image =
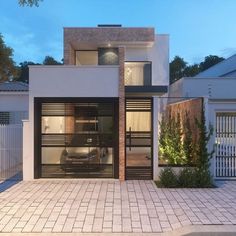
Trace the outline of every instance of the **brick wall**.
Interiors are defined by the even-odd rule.
[[[182,125],[184,125],[185,120],[186,118],[186,114],[188,115],[190,123],[190,125],[193,137],[193,141],[194,143],[198,142],[198,137],[199,131],[196,124],[195,119],[201,120],[202,111],[203,107],[203,99],[201,98],[194,98],[196,99],[192,99],[167,105],[167,112],[171,114],[171,117],[177,117],[177,114],[179,114]]]
[[[75,28],[72,27],[68,28],[64,28],[64,65],[75,65],[75,55],[74,51],[78,49],[78,45],[86,47],[90,45],[94,47],[94,45],[106,44],[114,42],[139,42],[141,43],[154,42],[155,39],[154,28],[136,28],[114,27],[103,27],[85,28],[81,28],[77,27]]]
[[[119,97],[119,179],[121,180],[125,180],[125,96],[124,77],[124,67],[125,53],[125,49],[122,47],[120,47],[119,50]]]

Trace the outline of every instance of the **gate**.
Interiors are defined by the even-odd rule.
[[[215,141],[216,145],[215,156],[215,177],[230,178],[236,177],[236,113],[229,113],[224,112],[224,113],[221,112],[216,114],[216,134]]]
[[[13,177],[19,179],[21,178],[22,166],[22,145],[23,133],[22,135],[23,130],[22,125],[16,124],[12,125],[0,125],[0,180],[5,180]]]

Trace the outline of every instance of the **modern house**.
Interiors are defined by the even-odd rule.
[[[157,179],[158,153],[157,149],[158,137],[158,97],[168,92],[169,80],[169,42],[168,35],[155,34],[154,28],[127,28],[120,25],[99,25],[94,28],[64,28],[64,65],[50,66],[29,66],[29,120],[24,122],[23,169],[23,178],[27,180],[38,178],[116,178],[121,180],[130,179]]]
[[[235,91],[236,85],[236,55],[235,55],[217,64],[205,71],[200,73],[194,77],[188,77],[182,78],[171,85],[169,89],[169,97],[174,98],[176,103],[181,103],[182,100],[204,97],[204,107],[207,124],[210,123],[213,127],[214,131],[209,146],[212,150],[213,145],[215,149],[214,157],[211,161],[211,170],[215,179],[230,178],[236,178],[236,95]]]

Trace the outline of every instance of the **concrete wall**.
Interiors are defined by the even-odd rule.
[[[118,97],[118,89],[119,73],[118,66],[81,66],[83,67],[75,66],[30,66],[29,96],[30,102],[33,97]]]
[[[28,92],[0,92],[0,111],[28,111],[28,110],[29,100],[28,102],[29,97]]]
[[[183,85],[184,79],[182,79],[184,78],[180,79],[174,83],[169,86],[169,97],[175,98],[179,98],[183,97],[184,93],[183,89]]]
[[[192,78],[188,77],[190,78],[183,78],[170,86],[169,95],[171,97],[205,97],[220,99],[229,99],[236,98],[235,88],[236,86],[236,78]]]
[[[126,50],[125,61],[151,61],[152,63],[152,85],[169,85],[169,36],[167,35],[156,35],[155,37],[155,41],[152,47],[126,47]]]

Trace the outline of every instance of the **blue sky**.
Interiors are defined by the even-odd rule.
[[[24,61],[28,61],[41,62],[46,55],[50,55],[60,61],[63,57],[63,27],[88,26],[95,26],[98,24],[121,24],[124,26],[150,26],[155,27],[156,33],[170,34],[170,60],[176,55],[183,57],[187,62],[192,63],[201,61],[207,55],[212,54],[227,57],[236,53],[236,29],[235,25],[236,19],[236,0],[43,0],[38,7],[19,7],[18,0],[0,0],[0,32],[4,37],[5,42],[14,49],[14,58],[17,63]]]

